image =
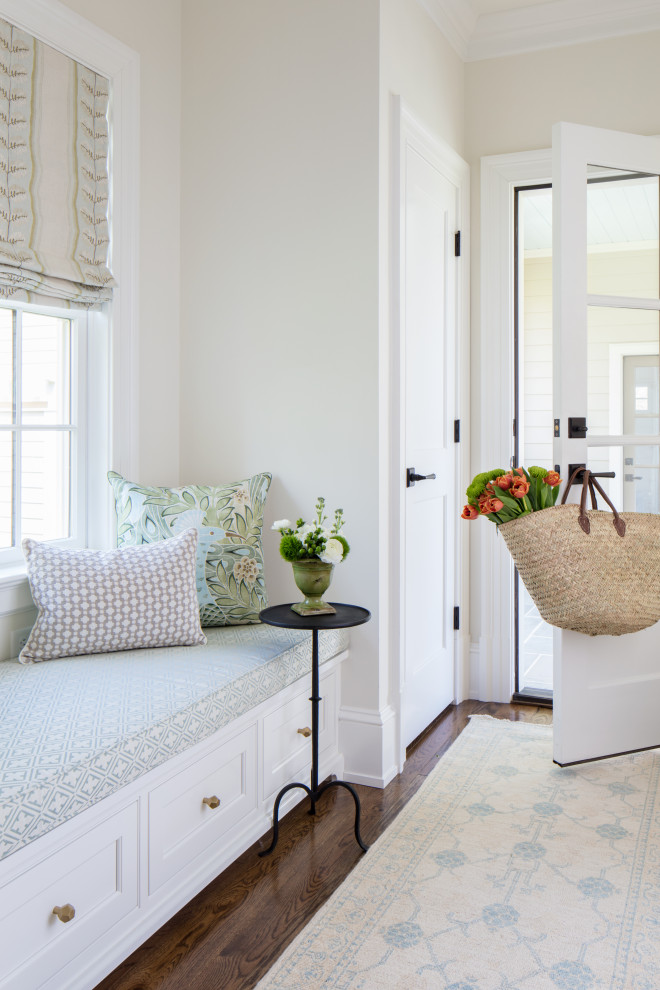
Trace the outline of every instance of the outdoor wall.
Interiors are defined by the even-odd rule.
[[[552,264],[550,255],[525,257],[523,283],[523,320],[520,355],[521,383],[521,419],[522,463],[551,467],[553,452],[552,390]],[[658,355],[658,313],[641,310],[633,311],[617,308],[591,307],[589,313],[588,348],[588,414],[589,436],[617,434],[623,431],[622,410],[623,370],[620,359],[628,346],[630,354],[643,353]],[[647,297],[649,286],[657,285],[658,257],[655,250],[612,250],[591,255],[589,269],[595,292],[612,285],[612,271],[617,273],[616,285],[622,294],[633,295],[640,287],[640,279],[648,275],[642,291]]]
[[[480,360],[480,157],[487,155],[502,154],[550,147],[552,126],[560,120],[650,135],[660,134],[660,110],[655,95],[660,87],[659,32],[644,34],[465,64],[465,152],[472,169],[472,253],[471,257],[472,311],[472,461],[474,470],[485,470],[490,462],[489,453],[480,443],[481,425],[488,414],[481,404],[482,370]],[[483,534],[477,532],[472,536],[471,559],[472,641],[477,642],[481,633],[479,579]],[[497,401],[494,386],[490,401]]]

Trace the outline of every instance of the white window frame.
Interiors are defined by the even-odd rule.
[[[106,437],[97,437],[94,445],[88,444],[89,401],[93,395],[103,400],[97,384],[89,381],[87,350],[87,312],[16,302],[1,301],[0,309],[17,315],[22,324],[22,314],[32,313],[69,321],[70,327],[70,369],[69,382],[70,398],[69,431],[71,438],[69,468],[70,481],[69,536],[50,541],[60,546],[79,547],[87,545],[87,472],[92,466],[87,455],[93,445],[99,460],[108,460]],[[12,548],[0,549],[0,570],[21,561],[20,539],[26,528],[20,526],[16,544]],[[14,501],[19,493],[19,505],[22,486],[19,454],[18,478],[13,478]],[[24,428],[13,423],[14,430],[21,437]],[[19,352],[14,358],[22,366],[22,356]],[[17,395],[17,405],[21,403],[20,395]],[[15,504],[11,515],[15,518]],[[49,424],[44,429],[53,430]],[[3,434],[10,431],[3,429]]]
[[[105,410],[90,409],[88,436],[99,430],[106,435],[108,455],[106,469],[110,466],[131,478],[138,472],[138,384],[139,378],[137,336],[138,312],[138,235],[140,163],[139,150],[140,61],[137,53],[56,0],[0,0],[0,15],[40,40],[107,77],[111,85],[111,128],[110,213],[112,248],[112,269],[119,283],[113,294],[112,303],[89,313],[87,363],[92,372],[89,387],[91,393],[100,383],[110,399]],[[112,546],[114,531],[113,510],[110,489],[105,478],[100,479],[96,470],[88,471],[87,496],[88,514],[86,543],[91,546]],[[24,564],[0,569],[0,615],[29,607],[31,603]],[[101,379],[95,381],[93,369],[97,369]]]

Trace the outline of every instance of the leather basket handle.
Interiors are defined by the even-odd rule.
[[[621,537],[625,536],[626,525],[614,505],[601,486],[588,469],[579,467],[572,474],[567,484],[560,503],[562,505],[566,504],[567,499],[570,488],[576,480],[578,475],[582,472],[582,490],[581,494],[578,521],[585,534],[590,534],[590,523],[586,508],[587,490],[590,494],[592,509],[597,509],[596,491],[600,494],[613,513],[613,525],[617,533]]]

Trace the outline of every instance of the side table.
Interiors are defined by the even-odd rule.
[[[335,779],[323,782],[320,786],[318,782],[319,744],[319,668],[318,631],[345,628],[366,623],[372,615],[366,608],[332,602],[335,614],[302,616],[293,611],[290,604],[271,606],[260,612],[260,621],[275,626],[312,631],[312,694],[310,698],[312,706],[312,761],[310,786],[300,782],[291,783],[282,788],[276,797],[273,814],[273,835],[270,847],[258,854],[265,857],[274,851],[278,841],[279,827],[279,809],[282,798],[291,789],[300,788],[306,791],[310,798],[309,814],[314,815],[316,811],[316,801],[325,791],[334,786],[342,787],[352,794],[356,809],[354,830],[356,840],[364,852],[368,850],[360,835],[360,819],[361,809],[359,797],[352,785],[345,781]]]

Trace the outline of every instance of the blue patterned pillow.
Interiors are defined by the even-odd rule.
[[[217,626],[258,622],[259,611],[267,605],[261,538],[264,507],[272,476],[268,473],[259,474],[245,480],[222,486],[190,485],[177,488],[146,487],[131,483],[115,472],[108,472],[108,478],[114,491],[117,515],[117,544],[123,546],[154,542],[171,537],[190,527],[196,528],[198,533],[197,568],[196,581],[202,626]]]

